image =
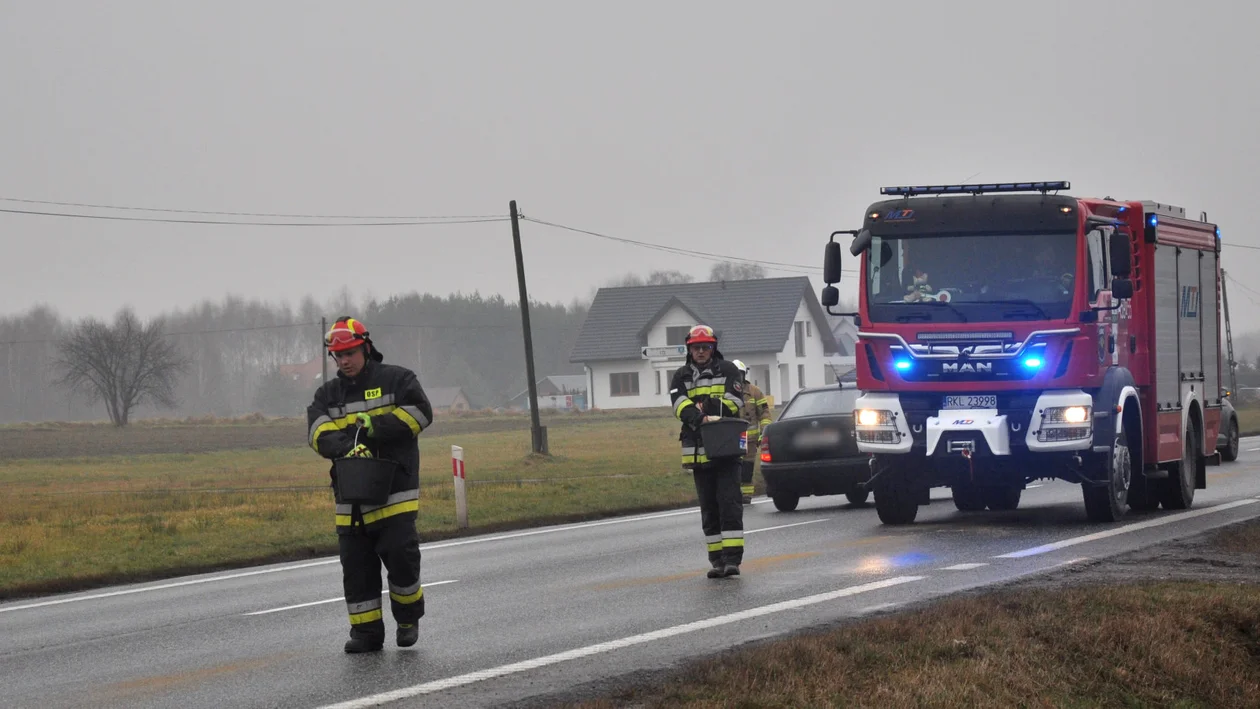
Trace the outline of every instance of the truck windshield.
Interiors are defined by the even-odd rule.
[[[995,235],[917,235],[902,237],[873,237],[870,247],[866,283],[870,319],[875,322],[997,322],[1006,321],[1064,319],[1070,314],[1076,267],[1076,236],[1073,232]]]

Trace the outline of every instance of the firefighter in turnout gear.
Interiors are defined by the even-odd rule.
[[[690,330],[685,342],[688,348],[687,363],[673,374],[670,395],[675,414],[682,422],[680,437],[684,466],[692,469],[701,511],[701,520],[710,563],[709,578],[720,578],[739,574],[744,551],[743,516],[739,485],[741,457],[709,459],[705,452],[699,428],[704,421],[720,418],[737,418],[744,401],[742,376],[734,364],[725,360],[717,349],[717,339],[712,328],[698,324]]]
[[[338,365],[337,377],[318,388],[308,409],[309,443],[321,456],[330,459],[361,456],[387,459],[398,464],[386,502],[379,505],[337,503],[335,519],[343,576],[343,585],[350,623],[350,639],[344,648],[347,653],[372,652],[383,648],[385,631],[382,608],[381,563],[386,567],[391,612],[398,625],[396,640],[400,647],[414,646],[418,639],[417,621],[424,615],[424,600],[420,577],[421,558],[416,524],[419,492],[417,435],[432,423],[432,407],[415,374],[406,368],[385,364],[362,322],[342,316],[325,335],[325,346]]]
[[[744,403],[740,413],[741,417],[749,424],[746,455],[742,461],[741,476],[741,490],[743,505],[751,504],[754,492],[753,480],[755,464],[758,453],[761,431],[772,421],[768,401],[759,388],[748,379],[748,367],[739,359],[731,362],[740,370],[744,384]]]

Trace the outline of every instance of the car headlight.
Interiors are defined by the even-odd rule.
[[[1044,410],[1043,417],[1043,422],[1049,424],[1081,424],[1089,421],[1092,411],[1092,406],[1069,406],[1065,407],[1051,407]]]

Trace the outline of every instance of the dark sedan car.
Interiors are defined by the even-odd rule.
[[[869,479],[869,455],[858,453],[853,416],[854,403],[859,394],[854,383],[842,383],[835,386],[802,390],[793,397],[777,419],[763,431],[760,446],[761,471],[768,495],[780,511],[793,511],[803,496],[844,494],[853,505],[866,502],[870,492],[859,485]]]

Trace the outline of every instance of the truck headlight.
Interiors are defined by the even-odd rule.
[[[1092,412],[1092,406],[1069,406],[1067,407],[1048,407],[1043,414],[1043,423],[1050,424],[1081,424],[1088,421]]]
[[[863,426],[883,426],[892,425],[893,415],[891,411],[885,410],[862,409],[857,411],[857,424]]]

